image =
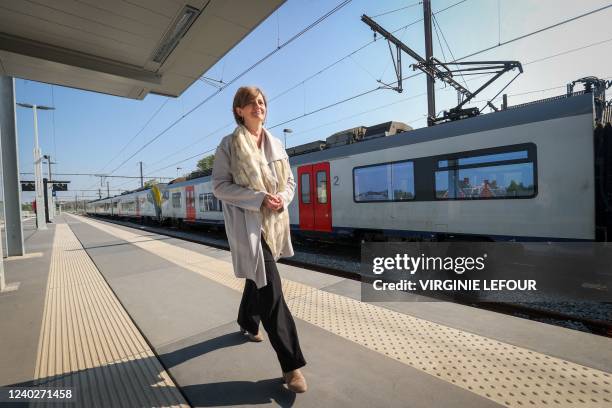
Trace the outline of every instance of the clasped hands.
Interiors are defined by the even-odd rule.
[[[280,211],[282,210],[284,206],[284,202],[281,196],[277,194],[272,194],[266,193],[266,195],[263,201],[263,205],[271,210],[276,211]]]

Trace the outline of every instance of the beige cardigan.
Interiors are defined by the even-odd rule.
[[[212,174],[212,180],[213,194],[222,201],[225,227],[230,247],[235,276],[253,280],[259,289],[267,285],[261,239],[262,223],[260,209],[266,192],[255,191],[234,183],[230,170],[231,145],[230,141],[233,133],[223,138],[216,151]],[[263,153],[269,164],[276,160],[289,158],[280,141],[264,129],[264,140],[262,141]],[[284,211],[288,211],[288,206],[294,196],[295,184],[291,171],[287,183],[286,190],[278,193],[284,200]],[[289,257],[294,255],[290,237],[288,235],[287,244],[281,253],[281,257]],[[271,173],[276,177],[274,166],[270,165]],[[287,234],[291,234],[287,228]]]

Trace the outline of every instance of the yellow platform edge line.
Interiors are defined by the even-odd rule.
[[[176,406],[185,407],[189,406],[112,291],[67,224],[56,224],[55,229],[49,274],[47,282],[34,376],[34,383],[39,386],[73,388],[76,393],[78,406]]]

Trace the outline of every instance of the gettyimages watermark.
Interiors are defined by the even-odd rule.
[[[363,243],[362,248],[361,273],[362,279],[361,290],[362,300],[368,302],[457,300],[481,302],[612,302],[612,245],[605,243],[570,242],[552,243],[545,242],[529,243],[505,242],[486,243],[464,242],[411,242],[407,243]]]

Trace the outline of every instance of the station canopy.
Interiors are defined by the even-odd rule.
[[[22,0],[0,2],[0,75],[5,75],[141,100],[149,93],[178,96],[282,4],[285,0],[254,1],[250,0],[103,0]]]

